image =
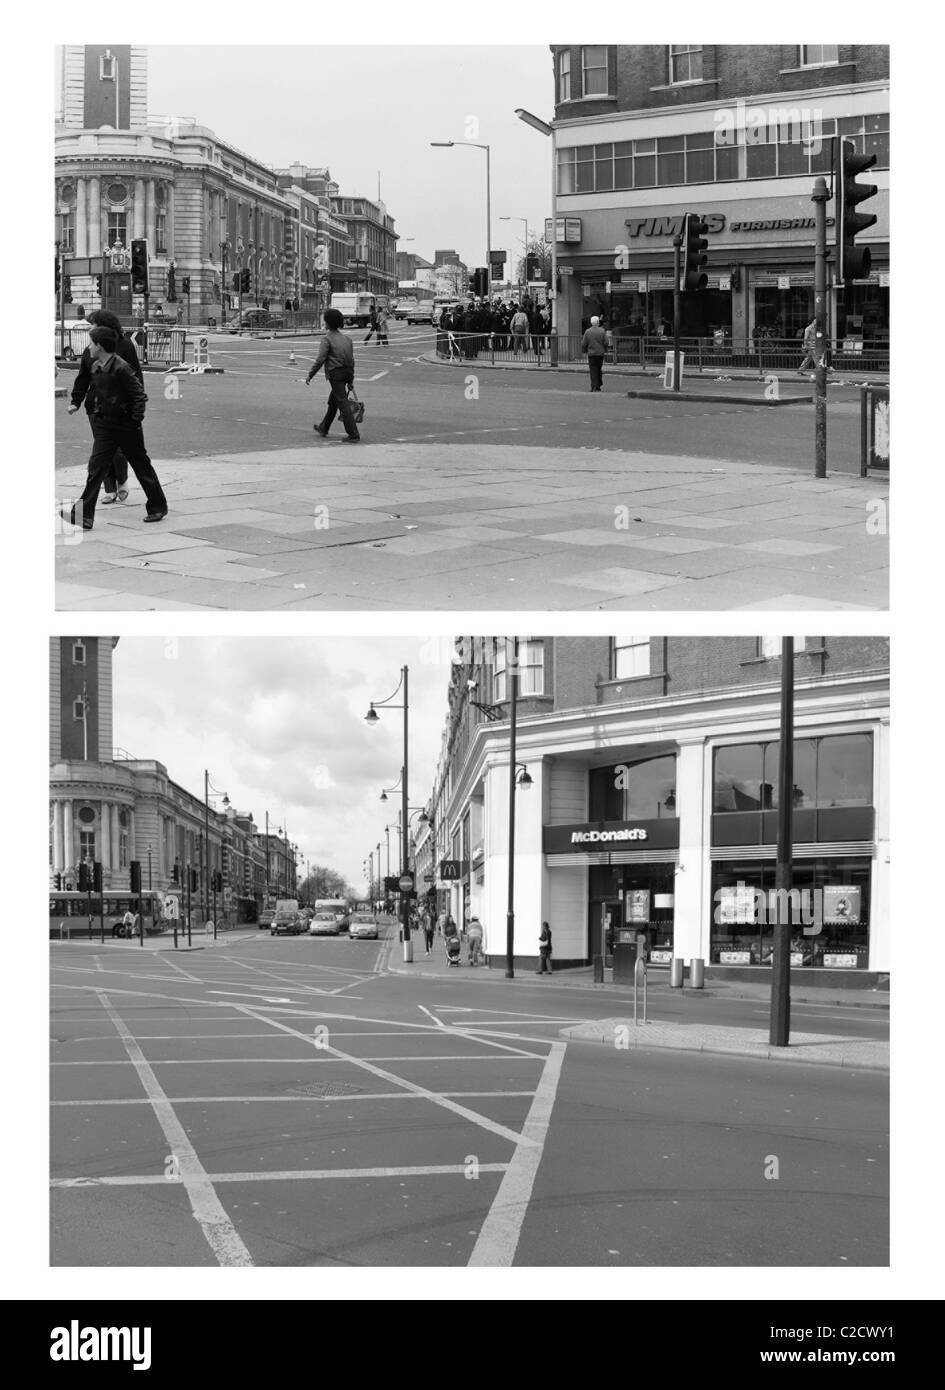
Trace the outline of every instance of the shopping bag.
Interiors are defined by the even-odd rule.
[[[348,400],[352,410],[354,420],[358,425],[363,422],[365,414],[365,408],[364,404],[357,395],[352,384],[348,389]]]

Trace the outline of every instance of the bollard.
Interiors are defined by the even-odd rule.
[[[700,989],[704,987],[704,958],[692,958],[690,961],[690,987],[696,989]]]
[[[413,963],[413,939],[411,938],[403,942],[404,954],[404,963]]]
[[[638,1023],[637,1011],[638,995],[638,986],[642,983],[643,1009],[643,1025],[647,1023],[647,972],[645,959],[641,956],[637,958],[634,969],[634,1026]]]
[[[594,983],[604,983],[604,960],[602,955],[595,955],[593,959],[593,979]]]
[[[675,957],[671,959],[670,970],[670,988],[681,988],[683,985],[684,959]]]

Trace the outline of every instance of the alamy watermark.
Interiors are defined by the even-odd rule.
[[[819,154],[823,147],[823,111],[818,108],[747,105],[744,100],[738,99],[733,106],[722,107],[713,112],[714,133],[716,145],[760,145],[772,143],[803,144],[811,154]]]

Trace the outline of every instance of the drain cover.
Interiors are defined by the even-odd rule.
[[[317,1081],[291,1088],[291,1093],[300,1095],[315,1096],[344,1096],[358,1094],[364,1089],[344,1082],[321,1082]]]

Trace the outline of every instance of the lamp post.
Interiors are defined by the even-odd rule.
[[[149,844],[148,849],[148,886],[150,892],[152,888],[152,848]]]
[[[210,920],[210,905],[209,901],[210,887],[209,815],[209,795],[211,787],[208,770],[205,769],[205,790],[204,861],[203,865],[204,883],[205,922]],[[223,796],[223,803],[225,807],[230,805],[228,796],[213,786],[212,790],[217,794]]]
[[[514,978],[514,878],[515,856],[516,791],[518,785],[527,788],[533,784],[526,765],[516,762],[517,743],[518,659],[519,639],[516,635],[512,640],[512,661],[509,676],[510,741],[509,762],[509,826],[506,960],[506,978]],[[508,671],[508,641],[506,647]]]
[[[524,229],[523,246],[523,281],[527,288],[528,245],[528,226],[527,219],[515,216],[500,216],[499,220],[521,221]]]
[[[381,701],[372,701],[365,719],[371,725],[375,725],[379,719],[377,708],[403,709],[403,763],[401,777],[402,786],[401,795],[401,823],[404,828],[402,840],[402,874],[406,876],[409,872],[407,849],[408,782],[409,669],[406,664],[401,670],[401,680],[392,695]],[[401,910],[405,963],[412,963],[412,944],[410,940],[409,899],[407,892],[401,891]],[[392,702],[403,689],[403,703],[399,705]]]
[[[531,127],[551,138],[552,201],[551,270],[551,285],[550,289],[551,307],[550,351],[551,366],[557,365],[557,251],[557,181],[555,132],[553,126],[537,117],[525,109],[517,108],[515,113],[518,118]]]
[[[491,198],[490,145],[469,141],[448,141],[444,142],[430,141],[432,147],[455,147],[462,146],[479,148],[485,151],[486,161],[486,258],[485,264],[486,278],[486,299],[491,298]]]

